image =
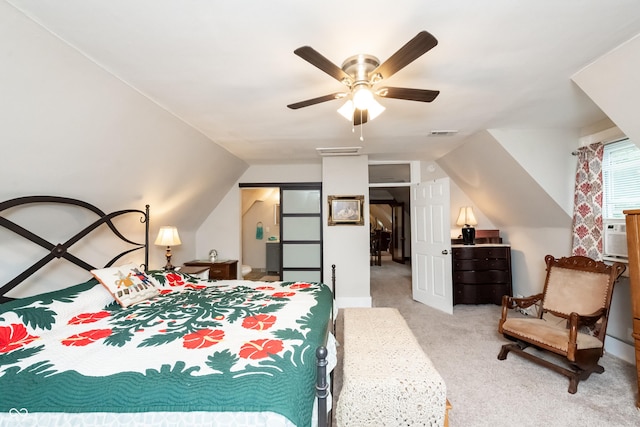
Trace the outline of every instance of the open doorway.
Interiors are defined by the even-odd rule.
[[[410,192],[409,187],[370,188],[370,213],[371,235],[371,265],[382,266],[382,260],[386,257],[397,263],[403,264],[410,263],[411,256],[410,235],[411,237],[409,202]]]
[[[280,187],[259,187],[257,188],[241,188],[241,201],[242,251],[241,268],[243,278],[247,280],[256,280],[271,281],[280,279],[280,249],[279,245],[280,233],[279,213],[280,199]]]

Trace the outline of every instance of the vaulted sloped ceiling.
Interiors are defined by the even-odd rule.
[[[552,228],[569,226],[572,218],[565,210],[488,131],[482,131],[472,136],[462,145],[437,161],[439,165],[474,202],[496,227],[514,226]],[[567,185],[563,182],[557,185]]]
[[[575,74],[572,78],[580,87],[616,124],[624,133],[640,147],[640,120],[638,120],[638,106],[640,99],[640,36],[635,37]]]
[[[0,0],[0,124],[0,135],[5,161],[1,171],[3,184],[0,190],[0,199],[35,194],[58,195],[86,200],[107,211],[116,209],[151,206],[153,234],[161,225],[174,224],[187,233],[186,248],[190,240],[187,231],[194,230],[205,219],[249,165],[209,140],[206,136],[104,69],[5,2]]]

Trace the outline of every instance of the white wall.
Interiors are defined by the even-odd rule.
[[[118,79],[4,2],[0,2],[0,90],[0,136],[4,161],[0,173],[0,200],[27,195],[58,195],[85,200],[106,211],[151,206],[151,234],[153,239],[161,225],[177,225],[184,244],[173,249],[175,264],[195,255],[195,228],[207,217],[248,165],[211,141],[178,118]],[[13,252],[0,258],[0,271],[8,276],[21,270],[23,261]],[[164,266],[164,248],[152,245],[150,268]],[[74,266],[78,279],[65,279],[61,273],[59,286],[69,285],[69,280],[87,279],[88,273]],[[65,231],[50,223],[52,238],[63,239]],[[43,290],[34,288],[24,292],[33,293]],[[49,279],[56,281],[56,275],[48,275]]]
[[[371,307],[370,284],[369,243],[370,238],[368,169],[368,156],[343,156],[341,157],[324,157],[322,171],[323,193],[323,201],[325,208],[328,204],[327,196],[356,195],[364,195],[364,226],[344,225],[328,226],[328,209],[323,210],[324,269],[326,275],[331,270],[331,265],[336,264],[336,301],[339,307]]]

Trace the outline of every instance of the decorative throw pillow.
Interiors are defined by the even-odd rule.
[[[93,275],[113,296],[118,303],[124,308],[159,295],[159,291],[154,280],[149,276],[137,264],[132,263],[121,266],[101,269],[91,270]]]

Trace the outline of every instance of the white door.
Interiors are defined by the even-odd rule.
[[[412,186],[411,206],[413,223],[412,232],[412,287],[413,299],[449,314],[453,314],[453,302],[450,225],[450,200],[449,177],[422,183]]]

